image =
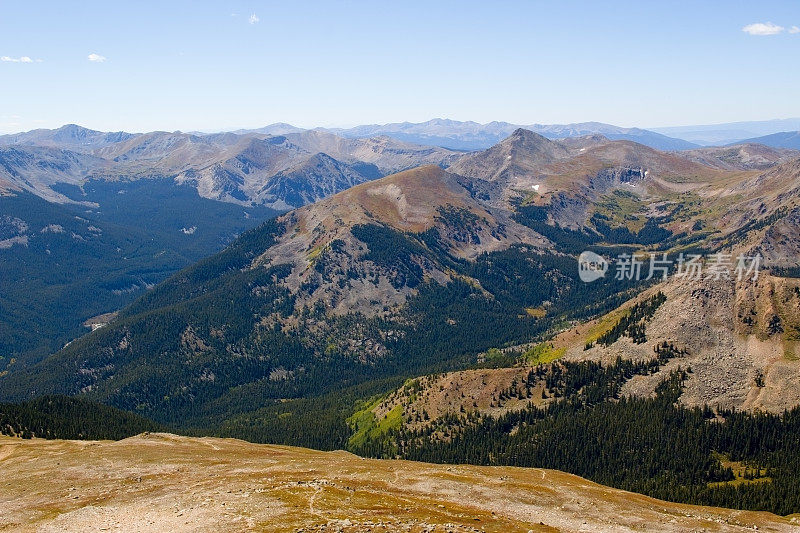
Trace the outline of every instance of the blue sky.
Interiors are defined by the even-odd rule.
[[[75,123],[101,130],[217,130],[256,127],[280,121],[307,127],[424,120],[440,117],[483,122],[498,120],[520,123],[560,123],[595,120],[627,126],[649,127],[793,117],[800,116],[800,1],[602,2],[589,1],[471,2],[109,2],[43,2],[2,0],[0,11],[0,133]]]

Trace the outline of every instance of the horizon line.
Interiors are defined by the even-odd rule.
[[[156,129],[145,131],[131,131],[124,129],[97,129],[74,122],[68,122],[56,127],[43,127],[0,134],[0,137],[18,135],[38,131],[55,131],[69,126],[73,126],[92,131],[103,133],[127,133],[135,135],[158,132],[191,134],[195,133],[208,134],[249,132],[273,126],[288,126],[306,131],[321,130],[325,131],[338,130],[347,130],[362,127],[376,127],[400,124],[419,125],[439,120],[463,124],[470,123],[485,126],[492,124],[505,124],[517,127],[544,126],[568,126],[586,124],[597,124],[627,129],[636,129],[652,131],[668,129],[723,126],[741,124],[800,120],[800,116],[789,116],[755,120],[741,120],[726,122],[698,124],[685,124],[666,126],[622,126],[614,123],[591,120],[578,122],[530,123],[521,123],[498,120],[483,122],[436,117],[420,122],[403,121],[362,123],[351,126],[319,125],[311,127],[298,126],[290,122],[282,121],[271,122],[262,126],[217,129],[191,130],[182,130]]]

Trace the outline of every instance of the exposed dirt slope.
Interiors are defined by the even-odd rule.
[[[649,376],[637,376],[626,385],[627,392],[643,395],[651,394],[657,385],[673,369],[679,366],[693,369],[680,400],[689,405],[708,405],[741,409],[762,409],[777,412],[796,406],[800,395],[800,280],[772,276],[762,273],[756,282],[737,282],[720,280],[684,281],[673,279],[650,290],[602,318],[562,333],[553,341],[556,346],[566,351],[566,357],[573,360],[590,359],[612,362],[619,356],[625,359],[646,360],[652,358],[655,345],[666,341],[688,351],[688,355],[673,359],[656,374]],[[637,345],[630,337],[623,336],[609,346],[596,345],[585,351],[585,345],[595,340],[614,325],[632,304],[654,294],[659,289],[667,298],[646,325],[646,342]]]
[[[442,532],[611,531],[791,531],[800,530],[796,522],[773,515],[669,503],[605,487],[560,472],[536,469],[437,465],[400,461],[365,460],[344,452],[327,453],[287,447],[249,444],[242,441],[149,434],[117,442],[91,442],[0,439],[0,531],[247,531],[438,531]]]

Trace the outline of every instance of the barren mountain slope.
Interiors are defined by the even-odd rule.
[[[741,144],[725,147],[709,147],[683,151],[678,154],[696,162],[726,170],[764,170],[774,165],[800,156],[797,150],[775,148],[760,144]]]
[[[94,171],[109,166],[105,160],[89,155],[55,148],[25,147],[0,147],[0,188],[7,191],[15,189],[32,192],[49,201],[68,202],[67,198],[52,189],[56,183],[76,184],[82,182]]]
[[[470,177],[491,181],[511,178],[516,173],[534,172],[539,168],[555,161],[569,156],[569,152],[559,143],[527,130],[518,129],[509,137],[489,149],[464,156],[450,167],[453,172]]]
[[[3,471],[3,488],[0,494],[0,528],[6,531],[84,531],[88,529],[138,531],[245,531],[249,530],[292,531],[423,531],[438,532],[671,531],[679,532],[798,531],[796,521],[769,514],[669,503],[601,486],[558,471],[502,467],[450,466],[401,461],[366,460],[344,452],[321,452],[280,446],[256,445],[234,440],[178,437],[166,434],[145,434],[121,441],[53,441],[0,438],[0,461]]]
[[[383,174],[390,174],[423,165],[447,166],[462,156],[462,153],[438,147],[418,145],[404,142],[385,136],[379,136],[364,138],[345,138],[320,130],[310,130],[305,132],[285,134],[285,137],[291,142],[311,153],[322,152],[336,159],[350,163],[358,161],[373,164],[379,168]]]
[[[688,351],[685,355],[672,359],[655,374],[635,377],[623,387],[625,392],[648,396],[660,382],[676,367],[691,368],[681,400],[684,404],[749,410],[762,409],[777,412],[794,407],[800,402],[800,280],[776,277],[761,273],[757,281],[678,280],[674,278],[649,290],[620,308],[597,320],[562,333],[552,342],[556,347],[565,350],[565,358],[573,360],[600,360],[608,364],[619,358],[650,361],[654,356],[654,346],[666,342]],[[633,304],[651,296],[659,291],[663,292],[667,299],[645,323],[646,342],[638,344],[630,337],[624,335],[607,347],[596,340],[612,328]],[[587,343],[594,343],[590,349],[586,349]]]
[[[343,163],[324,153],[320,152],[287,169],[282,170],[271,177],[252,196],[259,203],[289,209],[293,207],[311,204],[361,183],[381,177],[380,169],[370,164],[359,164],[355,166]]]
[[[18,191],[21,189],[15,185],[8,179],[0,178],[0,196],[5,195],[11,194],[12,191]]]

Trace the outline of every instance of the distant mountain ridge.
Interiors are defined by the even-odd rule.
[[[397,139],[418,144],[427,144],[459,150],[478,150],[490,147],[509,135],[517,128],[523,128],[553,139],[599,134],[613,140],[629,140],[661,150],[686,150],[703,146],[719,146],[752,142],[758,142],[759,137],[792,130],[800,130],[800,118],[794,118],[757,121],[745,121],[719,124],[645,128],[626,128],[599,122],[587,122],[567,124],[537,124],[519,125],[506,122],[494,121],[483,124],[472,121],[460,121],[438,118],[419,123],[404,122],[384,124],[361,125],[349,128],[316,128],[347,137],[365,137],[377,135],[387,135]],[[283,123],[278,123],[254,130],[238,130],[237,133],[254,132],[281,134],[291,131],[296,132],[303,129]]]
[[[383,136],[410,143],[466,151],[486,149],[510,135],[515,129],[523,128],[553,139],[576,137],[599,134],[613,140],[629,140],[661,150],[686,150],[703,146],[719,146],[755,142],[758,138],[783,132],[800,130],[800,118],[734,122],[730,123],[646,128],[634,127],[627,128],[600,122],[587,122],[564,124],[516,124],[499,121],[484,123],[437,118],[422,123],[402,122],[382,124],[368,124],[345,128],[326,127],[304,128],[281,122],[262,127],[215,133],[193,132],[188,134],[216,141],[223,136],[265,135],[280,136],[315,131],[326,132],[348,138],[363,138]],[[0,135],[0,145],[53,146],[79,151],[92,150],[133,138],[140,134],[124,132],[98,132],[70,124],[54,130],[40,129],[22,133]]]
[[[92,130],[73,124],[69,124],[56,129],[39,129],[21,133],[0,136],[0,145],[15,145],[63,148],[81,152],[89,151],[133,138],[137,135],[121,131],[115,132],[103,132]]]
[[[800,131],[788,131],[786,132],[780,132],[760,137],[745,140],[742,142],[762,144],[769,147],[790,149],[795,150],[800,150]]]
[[[26,190],[50,201],[65,203],[71,201],[52,187],[60,182],[78,186],[93,180],[126,180],[148,178],[171,178],[178,184],[192,184],[202,197],[245,205],[258,205],[286,211],[319,200],[352,185],[425,164],[447,166],[459,157],[460,153],[437,147],[413,145],[384,136],[371,138],[344,138],[325,131],[307,131],[280,123],[255,132],[240,133],[193,134],[178,132],[156,132],[133,134],[123,132],[105,133],[71,125],[53,130],[36,130],[21,134],[0,136],[0,191]],[[334,160],[321,165],[318,154],[324,154]],[[286,173],[292,174],[296,179],[286,180]],[[302,174],[302,170],[314,168],[313,172]]]
[[[773,147],[763,143],[754,143],[745,142],[723,147],[708,147],[695,149],[681,152],[681,155],[693,161],[724,170],[765,170],[776,164],[787,162],[799,156],[800,152],[790,149]]]
[[[411,123],[407,122],[382,125],[367,125],[346,129],[330,129],[331,132],[348,137],[365,137],[377,135],[388,135],[409,142],[420,144],[430,144],[458,150],[477,150],[489,148],[520,128],[535,132],[551,139],[558,139],[596,134],[600,134],[614,140],[630,140],[661,150],[681,150],[693,148],[698,145],[679,139],[673,138],[654,132],[637,128],[625,128],[597,122],[592,122],[558,125],[518,125],[505,122],[493,122],[482,124],[470,121],[464,122],[439,118],[421,123]]]

